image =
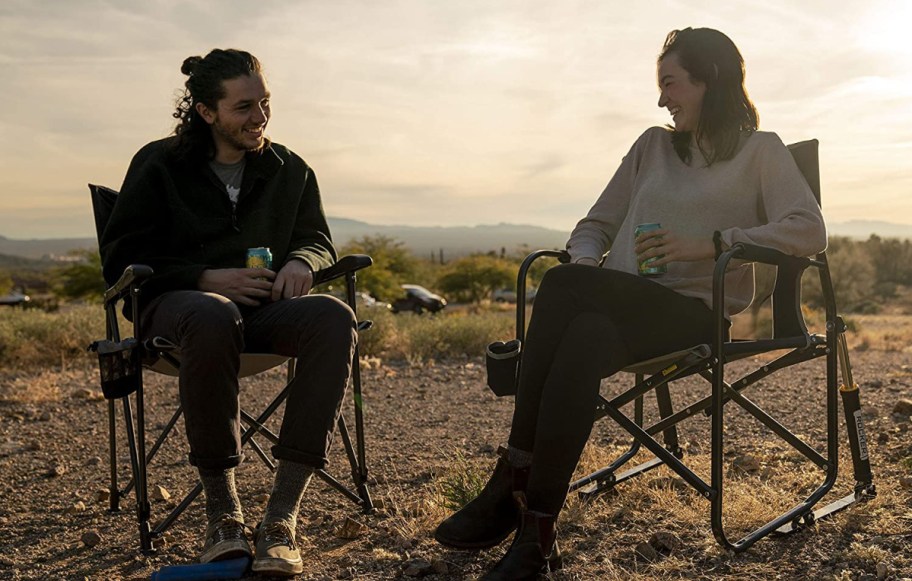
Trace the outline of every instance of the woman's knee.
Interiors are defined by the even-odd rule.
[[[536,304],[543,296],[546,298],[560,298],[568,295],[580,278],[583,269],[591,269],[592,267],[574,264],[560,264],[547,270],[540,284],[536,294]]]

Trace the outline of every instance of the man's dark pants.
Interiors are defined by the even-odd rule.
[[[142,312],[142,324],[146,337],[161,336],[179,345],[181,350],[180,396],[190,448],[190,463],[200,468],[223,469],[238,465],[241,460],[238,374],[240,352],[270,353],[297,358],[295,374],[287,401],[278,444],[271,449],[275,458],[301,463],[316,468],[324,468],[350,375],[357,334],[355,315],[345,303],[327,295],[313,295],[278,301],[254,308],[238,307],[224,296],[198,291],[173,291],[156,298]]]

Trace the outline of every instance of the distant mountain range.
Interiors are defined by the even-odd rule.
[[[530,249],[547,248],[563,248],[569,232],[528,225],[505,224],[471,226],[425,227],[394,225],[375,225],[359,221],[341,218],[329,218],[329,224],[336,243],[340,246],[354,239],[380,235],[399,240],[417,256],[437,255],[442,250],[446,259],[477,252],[500,251],[504,248],[508,253],[525,246]],[[73,249],[97,247],[95,238],[27,239],[10,239],[0,236],[0,254],[36,259],[64,255]],[[827,224],[830,235],[866,239],[872,234],[887,238],[912,238],[912,225],[877,221],[852,220],[848,222]]]

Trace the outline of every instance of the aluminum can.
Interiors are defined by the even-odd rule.
[[[255,248],[248,248],[246,256],[246,268],[259,268],[272,269],[272,255],[270,249],[265,247],[259,247]]]
[[[638,261],[637,268],[639,275],[648,277],[655,276],[660,276],[666,273],[667,269],[666,265],[654,266],[650,264],[662,256],[650,258],[643,261]],[[643,233],[659,229],[661,229],[661,223],[646,223],[637,225],[634,233],[635,239]]]

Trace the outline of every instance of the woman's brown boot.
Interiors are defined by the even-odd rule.
[[[437,528],[434,535],[435,539],[442,544],[460,549],[482,549],[492,547],[503,541],[518,525],[520,509],[513,495],[524,491],[528,480],[529,468],[515,468],[508,462],[506,449],[499,448],[500,458],[490,479],[480,494],[473,500],[441,523]]]
[[[562,561],[557,543],[556,516],[539,512],[523,509],[521,515],[519,529],[507,553],[491,570],[482,577],[480,581],[514,581],[538,579],[542,575],[560,569],[562,565]],[[524,505],[524,496],[521,500]]]

